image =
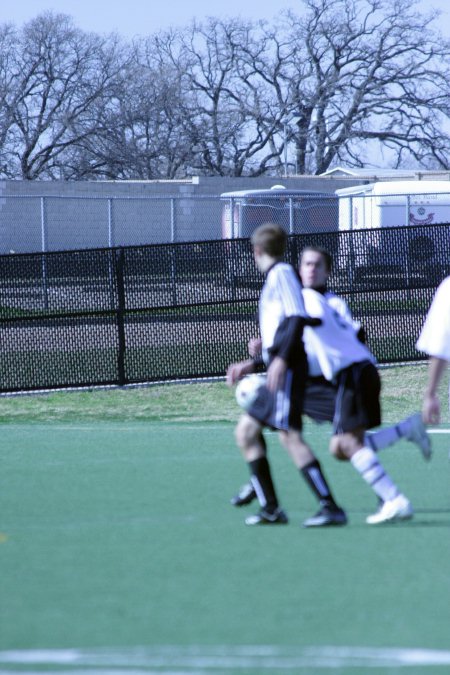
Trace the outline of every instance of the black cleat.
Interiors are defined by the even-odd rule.
[[[342,509],[338,507],[322,506],[318,513],[303,522],[303,527],[316,527],[339,526],[345,525],[347,522],[347,518],[345,513]]]
[[[268,512],[262,508],[258,514],[250,516],[245,519],[245,525],[263,525],[284,524],[288,524],[288,518],[285,512],[281,508],[277,508],[273,513]]]
[[[240,488],[238,494],[233,497],[230,501],[231,505],[238,507],[246,505],[250,503],[255,500],[257,496],[255,491],[251,482],[248,482]]]

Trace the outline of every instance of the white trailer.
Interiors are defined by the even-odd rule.
[[[336,190],[339,206],[339,231],[370,230],[352,252],[352,268],[368,270],[375,267],[379,270],[389,267],[407,270],[415,265],[432,264],[438,248],[442,248],[442,240],[435,241],[435,228],[431,228],[427,233],[427,226],[450,223],[450,181],[409,181],[378,182]],[[407,232],[397,237],[390,232],[384,232],[385,228],[407,227]],[[407,243],[404,247],[392,245],[401,239]],[[344,266],[349,264],[344,255]],[[450,240],[447,244],[450,251]]]
[[[339,199],[339,230],[358,229],[367,229],[381,227],[392,227],[410,225],[424,225],[450,222],[450,181],[393,181],[389,182],[378,182],[336,190],[336,194]]]

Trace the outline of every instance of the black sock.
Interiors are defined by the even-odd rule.
[[[257,495],[261,507],[270,513],[274,512],[278,506],[278,501],[271,475],[270,466],[266,457],[265,456],[256,460],[249,462],[249,466],[251,474],[251,481]]]
[[[300,471],[311,489],[317,498],[322,504],[335,507],[337,506],[327,482],[322,472],[321,466],[317,460],[313,460],[311,463],[303,467]]]

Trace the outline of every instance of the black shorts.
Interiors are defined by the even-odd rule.
[[[335,412],[336,396],[336,386],[321,376],[319,377],[309,377],[306,382],[303,404],[303,413],[312,419],[317,422],[333,422]]]
[[[338,434],[352,431],[358,428],[366,430],[381,425],[380,395],[381,387],[380,377],[376,368],[369,360],[359,363],[354,364],[338,373],[335,412],[333,422],[334,432]]]
[[[283,390],[278,390],[274,395],[264,386],[259,389],[258,394],[255,400],[247,411],[249,415],[253,417],[264,426],[274,429],[287,431],[291,429],[298,431],[302,431],[302,412],[304,392],[306,378],[304,369],[287,369]]]

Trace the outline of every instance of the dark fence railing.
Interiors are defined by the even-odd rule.
[[[7,392],[82,386],[136,383],[223,375],[229,362],[246,357],[248,339],[256,333],[257,302],[263,278],[255,268],[249,240],[215,241],[0,256],[0,391]],[[329,287],[347,298],[355,316],[365,325],[369,345],[381,363],[417,360],[424,357],[415,351],[415,343],[435,289],[443,277],[450,273],[450,224],[326,233],[290,236],[287,258],[296,265],[303,246],[310,244],[322,245],[333,253],[335,264]]]

